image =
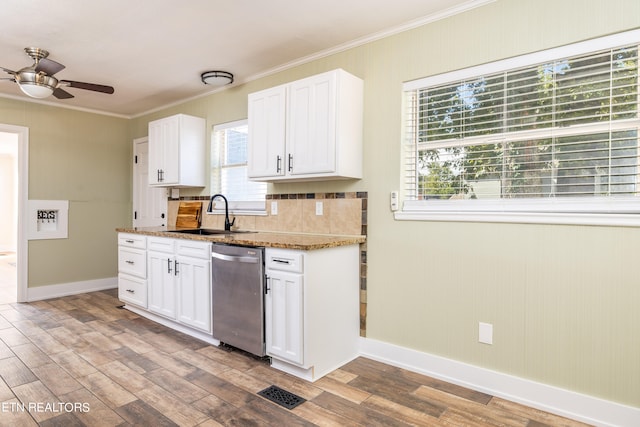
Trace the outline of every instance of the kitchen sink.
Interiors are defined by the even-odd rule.
[[[231,234],[254,233],[256,231],[246,230],[231,230],[211,229],[200,228],[196,229],[189,229],[173,230],[169,232],[176,233],[190,234],[203,235],[208,235]]]

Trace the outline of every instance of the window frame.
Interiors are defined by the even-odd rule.
[[[622,197],[610,196],[605,198],[591,197],[524,198],[480,200],[410,200],[407,188],[401,188],[402,209],[394,212],[395,220],[494,222],[594,225],[640,226],[640,196],[630,196]],[[408,107],[405,93],[428,87],[435,87],[458,81],[475,79],[496,73],[586,54],[630,44],[640,44],[640,29],[612,35],[506,59],[410,81],[402,84],[403,104],[402,109],[403,123],[407,122]],[[408,177],[408,171],[412,166],[415,170],[417,159],[417,143],[408,141],[405,127],[401,143],[402,185]],[[640,116],[630,120],[621,120],[614,126],[629,128],[629,124],[640,132]],[[467,138],[480,143],[496,141],[496,135]],[[518,137],[535,137],[536,131],[522,131]],[[413,144],[415,152],[407,152],[407,146]],[[598,124],[592,125],[594,130],[598,129]],[[559,132],[570,132],[567,128]],[[413,164],[408,166],[412,159]]]
[[[219,124],[213,126],[211,132],[210,158],[211,162],[210,171],[210,183],[211,195],[222,192],[214,188],[215,179],[214,176],[214,170],[218,168],[214,163],[214,157],[224,157],[222,151],[214,155],[214,149],[221,149],[216,146],[216,132],[224,131],[242,126],[248,126],[248,118]],[[228,209],[236,214],[255,215],[266,215],[266,196],[267,190],[265,183],[264,199],[259,201],[235,200],[232,198],[227,197],[228,201]],[[208,214],[224,214],[224,203],[214,203],[213,211]],[[222,169],[226,166],[222,165],[218,167]],[[245,168],[248,168],[245,161]]]

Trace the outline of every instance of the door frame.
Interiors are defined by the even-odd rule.
[[[17,215],[17,246],[16,250],[17,266],[17,302],[26,302],[28,298],[28,220],[27,216],[28,210],[28,191],[29,187],[28,183],[29,147],[29,128],[25,127],[5,124],[0,123],[0,132],[16,134],[18,138],[18,160],[17,158],[18,176]]]

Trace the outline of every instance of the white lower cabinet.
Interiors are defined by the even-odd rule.
[[[169,253],[150,251],[147,253],[148,275],[148,310],[171,319],[176,319],[175,292],[174,266],[173,253]]]
[[[267,354],[272,357],[272,366],[276,368],[313,382],[358,356],[359,324],[359,245],[351,245],[308,251],[269,248],[265,248],[265,263],[267,278],[267,291],[265,297],[265,334]]]
[[[146,237],[134,234],[120,233],[118,237],[118,296],[121,301],[138,306],[142,308],[147,308],[147,296]]]
[[[208,333],[212,332],[211,313],[211,243],[189,240],[152,237],[148,237],[148,244],[147,260],[148,268],[148,311],[179,322],[196,329]]]
[[[177,279],[178,296],[177,301],[177,320],[182,323],[208,333],[212,333],[212,316],[211,281],[211,261],[209,256],[207,260],[203,259],[182,256],[178,255],[176,259],[178,268]]]
[[[302,274],[292,274],[270,269],[268,273],[268,289],[265,300],[265,310],[267,314],[265,328],[266,351],[271,356],[298,364],[303,364],[304,342],[303,338],[304,324],[304,312],[303,308],[304,300],[303,278]]]

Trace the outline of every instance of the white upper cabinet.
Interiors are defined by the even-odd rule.
[[[249,178],[262,178],[284,176],[286,121],[285,109],[286,105],[286,86],[278,86],[248,96],[248,101],[249,132],[248,167]]]
[[[362,178],[362,154],[363,84],[362,80],[342,70],[338,69],[258,92],[250,94],[248,100],[249,144],[248,166],[250,179],[258,181],[274,181],[283,180],[296,181]]]
[[[148,180],[150,185],[172,187],[205,187],[205,119],[181,114],[180,114],[149,122],[149,156],[148,160],[149,170]]]

